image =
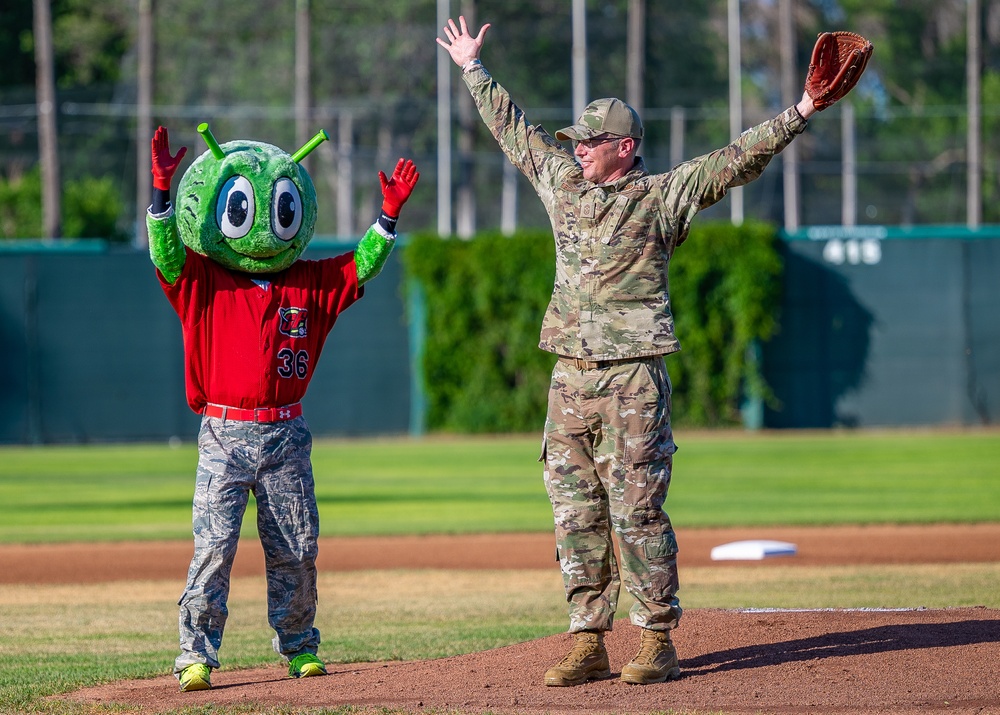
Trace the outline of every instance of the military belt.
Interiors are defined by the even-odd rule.
[[[579,358],[564,356],[559,356],[560,360],[574,367],[579,370],[586,370],[603,369],[620,363],[633,362],[646,359],[645,357],[637,358],[630,358],[592,361]]]

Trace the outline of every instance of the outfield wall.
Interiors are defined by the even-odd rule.
[[[780,334],[763,348],[764,374],[781,406],[764,411],[764,425],[770,427],[969,425],[995,423],[1000,417],[1000,239],[1000,227],[992,226],[974,232],[958,227],[937,226],[906,229],[878,227],[814,227],[784,237],[785,277]]]
[[[912,231],[865,227],[852,230],[815,228],[784,237],[786,269],[780,334],[761,349],[764,372],[777,398],[753,424],[779,428],[959,425],[994,423],[1000,418],[1000,227],[973,233],[941,227]],[[21,242],[0,252],[0,443],[51,443],[194,439],[199,421],[184,401],[181,333],[178,320],[160,290],[147,255],[130,249],[114,250],[97,241],[45,249]],[[412,377],[419,352],[420,325],[407,326],[407,314],[420,316],[419,301],[408,300],[397,253],[393,254],[381,275],[366,286],[366,296],[337,320],[303,404],[316,437],[419,433],[421,429],[421,390]],[[337,254],[354,246],[317,243],[305,254],[309,259]]]
[[[61,249],[0,250],[0,365],[0,443],[42,443],[194,439],[200,418],[189,410],[184,397],[182,341],[179,321],[160,289],[147,253],[132,250],[112,251],[99,242],[86,242]],[[399,290],[403,282],[398,261],[392,256],[380,276],[366,286],[366,296],[340,317],[325,346],[304,403],[306,417],[316,435],[363,435],[408,432],[410,420],[410,377],[408,337]],[[354,244],[311,247],[305,257],[317,258],[350,250]]]

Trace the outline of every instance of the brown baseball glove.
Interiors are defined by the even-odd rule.
[[[823,110],[844,97],[858,82],[874,50],[873,44],[859,34],[843,31],[820,33],[814,47],[805,83],[805,90],[813,102],[817,110]]]

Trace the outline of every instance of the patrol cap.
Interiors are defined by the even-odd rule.
[[[604,134],[641,139],[643,135],[642,123],[636,111],[622,100],[615,98],[603,98],[591,102],[583,111],[576,124],[557,131],[555,135],[558,140],[586,140]]]

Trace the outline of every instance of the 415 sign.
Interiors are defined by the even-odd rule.
[[[822,254],[825,261],[837,265],[876,265],[882,260],[881,240],[889,234],[884,226],[815,226],[805,230],[806,236],[811,241],[826,241]]]

